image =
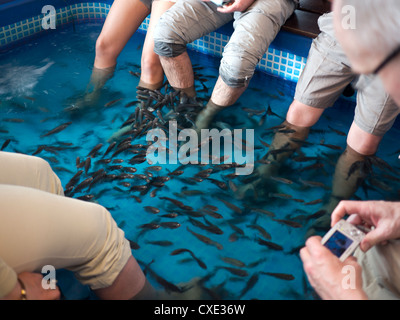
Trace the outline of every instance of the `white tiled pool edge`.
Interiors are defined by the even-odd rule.
[[[284,79],[297,82],[300,75],[306,63],[306,57],[298,56],[288,52],[282,51],[277,49],[269,48],[259,63],[257,69]],[[102,3],[89,2],[72,5],[56,10],[56,26],[62,25],[76,21],[105,20],[111,5]],[[43,31],[42,24],[44,13],[6,26],[0,27],[0,49],[10,46],[14,42],[18,41]],[[213,32],[188,45],[188,48],[219,57],[222,57],[223,49],[229,40],[229,36],[217,32]],[[140,27],[141,30],[146,31],[149,23],[149,17],[147,17]]]

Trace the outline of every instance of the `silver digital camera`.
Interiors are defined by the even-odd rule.
[[[355,251],[366,234],[354,225],[349,223],[344,220],[340,220],[335,226],[331,228],[328,232],[322,239],[321,243],[326,247],[343,262],[346,259]]]

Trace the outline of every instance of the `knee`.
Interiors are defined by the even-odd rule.
[[[256,63],[254,63],[243,56],[239,54],[235,56],[224,57],[221,62],[219,73],[224,83],[230,87],[236,88],[247,87],[250,81],[253,76],[256,65]]]
[[[154,50],[157,55],[164,57],[175,57],[180,55],[186,51],[187,42],[179,35],[178,30],[174,30],[174,27],[168,23],[161,17],[154,31]]]
[[[96,42],[96,56],[98,57],[111,59],[115,59],[117,58],[117,54],[116,54],[111,40],[107,39],[107,37],[103,36],[102,37],[101,33]]]
[[[150,53],[152,54],[142,54],[141,63],[141,67],[142,73],[150,74],[151,75],[157,73],[158,71],[162,71],[162,65],[161,67],[159,56],[154,53]]]

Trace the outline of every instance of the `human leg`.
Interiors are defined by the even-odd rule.
[[[168,80],[172,87],[183,92],[189,97],[195,97],[194,80],[191,62],[186,50],[186,45],[191,42],[215,30],[232,19],[232,15],[219,13],[216,6],[210,2],[205,2],[194,0],[180,1],[177,3],[161,17],[154,33],[155,51],[160,57],[160,60]]]
[[[146,280],[136,261],[132,260],[131,250],[122,230],[117,227],[109,212],[99,205],[51,194],[43,191],[24,187],[8,185],[0,185],[0,196],[2,205],[0,229],[0,249],[2,258],[17,274],[23,272],[40,272],[43,266],[50,265],[56,269],[63,268],[71,270],[83,284],[88,284],[94,291],[103,289],[100,296],[110,298],[105,288],[110,288],[108,293],[113,292],[113,299],[126,299],[131,298],[141,291]],[[20,201],[23,194],[24,201]]]
[[[225,108],[234,104],[246,89],[254,73],[256,66],[264,54],[286,20],[293,13],[294,7],[294,2],[285,0],[274,0],[272,1],[256,1],[243,13],[237,12],[233,15],[235,19],[234,26],[235,29],[229,41],[224,50],[219,71],[220,75],[215,86],[210,100],[205,109],[200,112],[196,120],[196,127],[199,129],[208,128],[212,120],[217,113]]]
[[[75,108],[82,108],[89,105],[92,105],[99,99],[101,90],[109,79],[113,76],[118,57],[126,44],[139,27],[143,21],[150,12],[150,5],[139,0],[115,0],[112,5],[105,21],[101,32],[96,42],[96,54],[91,76],[90,81],[86,89],[85,95],[81,100],[77,102]]]
[[[168,1],[161,1],[157,0],[152,3],[150,22],[146,34],[145,42],[143,46],[141,62],[141,76],[139,86],[153,90],[159,89],[163,82],[164,77],[164,73],[161,65],[159,57],[154,51],[154,29],[160,18],[163,13],[174,5],[174,2]]]
[[[8,184],[29,187],[60,195],[64,194],[63,188],[60,180],[51,168],[48,162],[38,157],[20,154],[1,151],[0,154],[0,184]]]

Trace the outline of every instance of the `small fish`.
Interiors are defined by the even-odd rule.
[[[20,118],[4,118],[3,121],[15,123],[21,123],[25,122],[25,120]]]
[[[137,243],[133,241],[128,239],[129,244],[131,249],[136,250],[140,248],[140,247]]]
[[[190,218],[189,219],[189,220],[193,225],[198,227],[209,232],[216,234],[223,234],[223,231],[218,227],[210,223],[204,218],[205,220],[208,224],[205,224],[200,221]]]
[[[290,274],[280,273],[274,273],[261,271],[260,273],[266,275],[272,276],[279,279],[286,280],[290,281],[295,279],[295,277],[294,276]]]
[[[145,242],[148,244],[156,245],[160,246],[165,247],[173,245],[173,243],[172,242],[167,240],[151,241],[146,240]]]
[[[172,218],[174,218],[178,216],[178,214],[174,212],[170,213],[169,213],[162,215],[161,216],[161,217]]]
[[[91,159],[89,156],[85,161],[84,165],[85,171],[86,175],[89,170],[91,166]]]
[[[268,105],[267,112],[268,115],[271,116],[275,116],[282,119],[282,117],[274,112],[272,110],[270,105]]]
[[[181,225],[180,223],[171,221],[167,221],[169,222],[161,222],[160,225],[162,227],[171,229],[175,229],[180,227]]]
[[[271,240],[271,235],[263,228],[259,225],[255,224],[250,224],[252,225],[247,225],[246,227],[254,229],[258,231],[259,231],[259,232],[263,237],[264,238],[268,240]]]
[[[273,220],[280,223],[287,225],[294,228],[301,228],[302,226],[301,224],[294,221],[282,219],[271,219]]]
[[[179,249],[177,249],[171,252],[170,255],[176,255],[180,254],[184,252],[188,252],[198,264],[201,268],[206,269],[207,269],[207,267],[205,263],[195,256],[193,252],[191,250],[183,248]]]
[[[313,187],[320,187],[325,189],[329,189],[329,187],[324,184],[324,183],[316,181],[302,180],[304,179],[299,178],[299,182],[306,186]]]
[[[114,148],[117,143],[116,141],[115,141],[111,143],[107,149],[103,156],[103,158]]]
[[[223,266],[218,266],[215,268],[219,269],[223,269],[227,270],[231,273],[237,276],[243,277],[247,277],[248,276],[248,272],[246,270],[235,268]]]
[[[242,268],[246,266],[247,265],[243,262],[237,259],[229,257],[221,256],[220,259],[227,263],[235,266],[238,267]]]
[[[278,251],[282,251],[283,249],[283,247],[273,242],[265,240],[262,239],[257,237],[256,240],[259,244],[267,247],[274,250]]]
[[[331,149],[334,150],[342,150],[342,147],[340,146],[330,144],[320,143],[320,145]]]
[[[184,288],[182,288],[177,286],[163,278],[153,271],[150,267],[146,267],[146,269],[145,269],[151,276],[155,278],[155,279],[160,285],[164,287],[164,289],[168,292],[177,292],[181,293],[188,289]]]
[[[220,189],[224,190],[228,190],[228,187],[226,183],[222,181],[216,179],[208,178],[206,179],[210,181],[219,187]]]
[[[293,184],[293,181],[290,180],[282,177],[277,177],[271,176],[270,178],[273,180],[287,184]]]
[[[84,180],[78,185],[75,187],[74,191],[76,192],[80,191],[86,187],[88,187],[91,182],[93,181],[93,177],[90,177]]]
[[[329,129],[341,136],[345,136],[347,135],[346,133],[333,128],[330,126],[328,126]]]
[[[152,230],[157,229],[161,226],[159,224],[153,223],[147,223],[143,224],[137,227],[144,229],[150,229]]]
[[[0,150],[2,151],[3,150],[8,146],[11,141],[11,139],[7,139],[3,144]]]
[[[146,211],[153,214],[156,214],[160,212],[160,209],[157,208],[152,206],[146,206],[144,207],[145,211]]]
[[[268,196],[271,197],[285,199],[291,199],[294,198],[290,195],[282,193],[269,193]]]
[[[197,233],[191,230],[187,227],[186,228],[187,230],[198,239],[203,242],[209,245],[211,245],[217,247],[217,249],[222,250],[223,248],[223,246],[219,243],[215,241],[214,241],[207,237],[203,235]]]
[[[310,165],[306,167],[301,168],[300,170],[301,172],[304,171],[308,170],[315,169],[323,168],[324,166],[324,164],[322,163],[316,163],[311,165]]]
[[[258,208],[251,208],[252,213],[253,212],[255,212],[259,213],[264,214],[270,217],[275,217],[275,214],[273,212],[266,210]]]
[[[118,98],[118,99],[113,100],[105,104],[104,107],[106,108],[111,106],[122,100],[122,98]]]
[[[222,202],[229,208],[235,212],[239,214],[242,214],[243,213],[242,209],[241,209],[235,205],[221,198],[216,198]]]
[[[317,204],[323,202],[323,200],[321,199],[317,199],[306,203],[303,204],[305,205],[312,205]]]
[[[257,109],[247,108],[243,107],[242,110],[252,115],[254,114],[257,115],[263,115],[261,114],[265,113],[265,109]]]
[[[72,122],[68,122],[63,124],[62,124],[51,130],[45,134],[44,134],[39,137],[45,137],[58,133],[62,131],[72,124]]]
[[[259,277],[259,272],[255,273],[251,276],[246,285],[242,290],[239,295],[239,297],[241,297],[246,294],[249,290],[253,288],[258,281]]]
[[[93,158],[96,157],[97,154],[99,150],[103,145],[104,144],[100,143],[98,144],[89,152],[88,156]]]

